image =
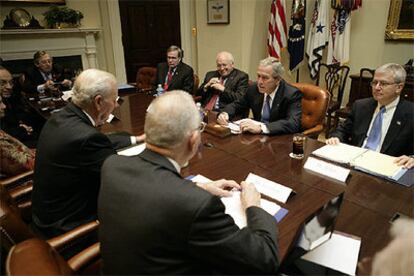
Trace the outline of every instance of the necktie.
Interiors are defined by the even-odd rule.
[[[382,127],[383,115],[385,112],[385,106],[382,106],[376,116],[373,123],[366,143],[365,148],[370,149],[376,151],[377,148],[380,143],[381,139],[381,133]]]
[[[164,84],[164,90],[167,91],[172,79],[173,74],[171,69],[169,69],[167,75],[167,80]]]
[[[270,115],[270,103],[271,99],[270,95],[267,95],[266,98],[265,105],[264,103],[262,115],[261,122],[265,123],[269,123]]]
[[[214,93],[207,104],[206,103],[205,109],[210,111],[213,110],[216,105],[216,103],[218,99],[219,95],[218,93]],[[224,83],[224,79],[222,78],[220,78],[220,83],[222,84]]]

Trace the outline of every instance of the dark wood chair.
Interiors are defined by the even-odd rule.
[[[335,113],[334,119],[333,128],[336,128],[338,126],[340,117],[341,118],[346,119],[351,111],[353,103],[357,100],[368,96],[371,96],[371,94],[367,95],[361,92],[368,89],[371,90],[370,86],[369,86],[372,79],[373,79],[375,71],[375,69],[364,68],[360,68],[359,78],[356,89],[351,88],[352,92],[353,93],[349,95],[349,100],[346,106],[337,110]],[[369,87],[365,87],[368,85]]]
[[[141,67],[137,72],[136,80],[136,84],[137,92],[145,92],[147,93],[152,91],[155,90],[154,84],[156,80],[156,71],[157,71],[155,67]]]
[[[329,92],[317,86],[311,84],[301,83],[293,83],[292,85],[299,89],[302,93],[302,117],[301,121],[303,132],[307,137],[317,138],[319,134],[323,131],[324,127],[324,123],[326,111],[328,107],[330,96]]]
[[[316,85],[321,87],[325,89],[330,93],[331,97],[329,105],[327,109],[326,116],[327,114],[326,132],[325,136],[328,137],[332,126],[331,123],[335,113],[341,106],[345,87],[350,68],[347,66],[341,66],[337,64],[333,64],[329,65],[322,63],[320,63],[317,77],[316,81]]]
[[[37,238],[33,238],[22,242],[16,245],[10,250],[6,263],[6,275],[12,276],[17,275],[100,275],[100,252],[99,243],[94,244],[75,255],[68,260],[66,260],[58,253],[56,249],[47,242]]]

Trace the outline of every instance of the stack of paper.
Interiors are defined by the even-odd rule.
[[[367,151],[367,149],[353,146],[341,143],[340,144],[334,145],[325,145],[311,153],[315,155],[335,162],[341,163],[350,164],[351,161],[362,154]]]

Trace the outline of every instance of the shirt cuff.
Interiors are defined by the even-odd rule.
[[[263,123],[261,123],[261,129],[263,134],[269,134],[270,132],[267,126]]]
[[[44,93],[45,91],[45,85],[43,84],[37,86],[37,91],[40,93]]]
[[[137,140],[135,136],[130,136],[131,145],[133,145],[137,144]]]

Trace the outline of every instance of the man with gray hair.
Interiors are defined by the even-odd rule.
[[[100,221],[99,233],[103,263],[103,274],[125,274],[130,275],[153,274],[194,274],[192,275],[219,273],[234,274],[276,274],[279,265],[277,245],[277,225],[275,219],[260,207],[260,195],[252,184],[243,182],[239,185],[235,181],[221,180],[204,184],[196,184],[180,177],[180,170],[197,152],[200,144],[202,127],[199,113],[191,96],[182,91],[173,91],[155,99],[148,109],[145,122],[146,148],[140,155],[134,157],[112,156],[107,159],[102,168],[102,182],[98,204],[98,213]],[[248,226],[242,229],[238,228],[231,217],[224,213],[225,208],[219,197],[229,195],[232,188],[241,190],[241,200],[246,212]]]
[[[234,67],[234,58],[231,53],[223,51],[218,53],[216,57],[216,62],[217,70],[208,72],[206,75],[203,83],[197,91],[197,95],[201,97],[201,102],[203,107],[208,110],[218,110],[242,97],[248,87],[248,74],[235,68]]]
[[[301,131],[301,101],[302,95],[300,91],[294,87],[286,83],[281,77],[284,72],[282,64],[275,57],[269,57],[260,61],[257,72],[257,82],[249,87],[243,97],[222,109],[217,120],[219,124],[226,125],[234,116],[245,114],[250,108],[252,112],[254,120],[247,119],[240,121],[240,131],[258,134],[260,133],[273,135],[278,134],[295,133]]]
[[[103,124],[117,105],[118,93],[116,79],[112,74],[95,69],[89,69],[81,73],[76,80],[73,89],[72,102],[60,111],[53,114],[42,129],[39,139],[36,156],[32,202],[32,216],[35,229],[47,238],[58,235],[97,218],[97,200],[100,183],[100,171],[102,163],[109,155],[116,154],[115,148],[125,147],[144,137],[135,137],[115,135],[106,136],[95,128]]]
[[[337,144],[340,142],[348,143],[352,145],[366,148],[389,155],[398,157],[396,163],[407,168],[414,168],[414,158],[409,156],[414,154],[414,104],[399,96],[404,86],[406,77],[406,72],[402,65],[392,63],[388,63],[377,68],[371,83],[373,97],[358,100],[353,104],[351,112],[343,124],[342,124],[331,134],[331,138],[326,141],[327,144]]]

